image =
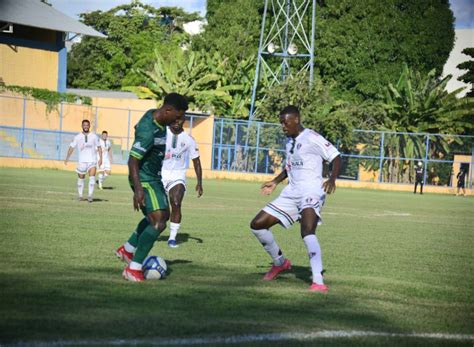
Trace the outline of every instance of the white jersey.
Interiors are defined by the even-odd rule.
[[[322,173],[323,169],[323,160],[330,162],[340,154],[334,146],[323,137],[314,131],[309,129],[305,129],[295,138],[289,138],[286,147],[286,169],[289,181],[289,185],[295,188],[305,187],[312,188],[321,188],[323,181]]]
[[[99,140],[99,145],[101,149],[102,155],[102,159],[103,163],[110,162],[109,154],[109,150],[111,147],[111,142],[107,139],[108,140],[103,140],[101,137]],[[99,155],[97,155],[97,160],[99,160]]]
[[[199,152],[195,140],[188,134],[184,131],[177,135],[172,133],[168,126],[167,130],[166,145],[166,151],[165,156],[163,162],[162,171],[182,171],[186,170],[187,166],[188,158],[195,159],[199,157]]]
[[[99,138],[95,133],[91,133],[85,134],[81,132],[75,136],[73,140],[69,146],[73,148],[77,147],[79,153],[78,158],[78,162],[83,163],[93,163],[97,162],[97,147],[99,147]]]

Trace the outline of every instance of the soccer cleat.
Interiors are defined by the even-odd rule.
[[[179,246],[177,244],[176,240],[168,240],[168,242],[167,242],[169,247],[174,248],[178,248]]]
[[[287,259],[286,258],[284,262],[282,265],[278,266],[273,265],[271,269],[267,272],[263,278],[264,281],[269,281],[274,279],[278,276],[280,272],[291,269],[291,262]]]
[[[87,199],[88,202],[91,203],[93,202],[93,197],[91,196],[90,195]]]
[[[125,246],[121,246],[115,251],[115,255],[121,260],[128,264],[132,261],[133,257],[133,253],[127,252],[124,247]]]
[[[128,265],[124,270],[122,274],[123,278],[129,281],[136,282],[141,282],[145,281],[145,278],[143,273],[142,270],[132,270]]]
[[[309,287],[309,291],[315,292],[319,292],[326,293],[328,292],[328,287],[326,285],[322,284],[311,283],[313,284]]]
[[[78,196],[77,201],[79,202],[83,201],[83,197],[82,196]]]

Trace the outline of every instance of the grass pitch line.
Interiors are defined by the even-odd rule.
[[[385,332],[363,331],[326,330],[312,333],[292,333],[243,335],[224,337],[217,337],[175,338],[171,339],[161,338],[125,339],[101,340],[77,340],[22,342],[1,345],[7,347],[16,347],[77,346],[100,346],[104,345],[117,346],[139,345],[162,346],[187,346],[213,344],[231,345],[236,344],[261,342],[298,341],[309,341],[317,339],[348,338],[368,338],[372,337],[395,338],[415,338],[441,340],[464,341],[474,341],[474,335],[463,334],[423,333],[391,333]]]

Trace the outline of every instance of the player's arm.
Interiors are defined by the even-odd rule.
[[[336,179],[339,174],[341,166],[341,160],[340,155],[337,155],[332,161],[332,170],[330,178],[325,182],[323,183],[323,187],[324,191],[328,194],[335,192],[336,188]]]
[[[199,157],[192,159],[194,168],[196,174],[197,180],[196,190],[198,193],[198,197],[202,196],[203,192],[202,183],[202,169],[200,159]]]
[[[67,155],[65,159],[64,163],[66,166],[68,162],[74,150],[74,149],[75,148],[70,146],[68,149]]]
[[[261,193],[265,195],[267,195],[271,194],[279,183],[280,183],[288,177],[287,172],[285,167],[280,174],[276,176],[273,180],[264,183],[261,187]]]
[[[99,159],[98,164],[99,168],[102,164],[103,159],[102,154],[102,149],[100,145],[100,143],[97,137],[96,136],[96,141],[97,145],[96,146],[96,150],[99,154]]]
[[[110,158],[109,160],[111,165],[113,162],[113,152],[111,147],[109,147],[108,150],[109,158]]]
[[[134,190],[134,195],[133,199],[134,205],[134,209],[138,211],[141,208],[145,206],[144,192],[139,176],[139,164],[140,160],[132,155],[130,155],[128,162],[129,174]]]

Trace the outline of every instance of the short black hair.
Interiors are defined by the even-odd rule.
[[[291,114],[300,116],[300,112],[298,108],[299,107],[297,107],[293,105],[289,105],[285,107],[280,111],[280,116],[287,114]]]
[[[164,105],[168,105],[173,107],[177,110],[182,111],[186,111],[188,108],[188,103],[185,96],[182,95],[177,93],[171,93],[167,95],[166,95],[164,99]]]
[[[104,133],[107,134],[109,133],[105,130],[103,131],[102,132],[103,135]]]
[[[86,119],[82,120],[82,123],[80,124],[89,123],[90,125],[90,121]]]

